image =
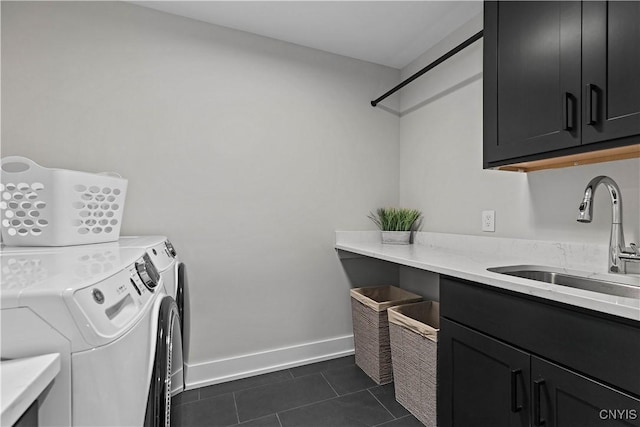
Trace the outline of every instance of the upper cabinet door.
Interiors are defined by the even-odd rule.
[[[606,2],[584,1],[583,6],[583,94],[584,98],[583,113],[583,144],[625,137],[640,134],[640,1],[616,1]]]
[[[581,91],[581,17],[582,8],[580,2],[517,2],[485,2],[485,162],[525,156],[579,145],[581,137],[580,117]]]

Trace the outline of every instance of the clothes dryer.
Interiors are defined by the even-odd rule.
[[[76,426],[99,425],[120,426],[143,425],[168,425],[170,409],[170,382],[154,383],[159,371],[170,369],[171,350],[175,341],[181,349],[179,328],[171,327],[178,317],[176,304],[164,290],[165,285],[150,256],[142,248],[122,247],[117,242],[59,248],[1,248],[0,255],[2,272],[0,356],[4,359],[25,357],[54,352],[61,354],[61,372],[39,400],[39,418],[42,425],[71,425]],[[160,348],[167,353],[163,369],[157,357]],[[159,328],[164,328],[163,339],[157,340]],[[161,399],[150,399],[150,395],[165,396]]]

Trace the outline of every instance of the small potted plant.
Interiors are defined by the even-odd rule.
[[[374,213],[370,213],[369,217],[378,227],[381,231],[382,237],[382,243],[387,244],[410,244],[411,232],[419,228],[422,219],[422,215],[421,211],[415,209],[399,208],[380,208]]]

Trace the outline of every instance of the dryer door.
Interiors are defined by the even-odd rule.
[[[156,350],[145,418],[145,427],[151,427],[170,426],[171,416],[171,396],[181,392],[184,388],[182,350],[182,340],[178,308],[173,298],[165,296],[160,305],[157,333]]]
[[[185,297],[185,291],[188,285],[186,270],[186,265],[182,262],[178,264],[177,269],[176,295],[175,297],[179,312],[181,323],[181,330],[184,336],[184,325],[185,317],[184,313]]]
[[[190,303],[189,288],[186,265],[181,262],[178,265],[178,276],[176,286],[176,302],[178,306],[181,321],[182,343],[183,360],[185,364],[189,362],[190,320]]]

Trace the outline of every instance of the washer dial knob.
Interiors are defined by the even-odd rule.
[[[159,282],[160,276],[149,256],[145,254],[141,261],[136,262],[136,270],[140,278],[143,283],[149,290],[153,290],[157,286]]]

